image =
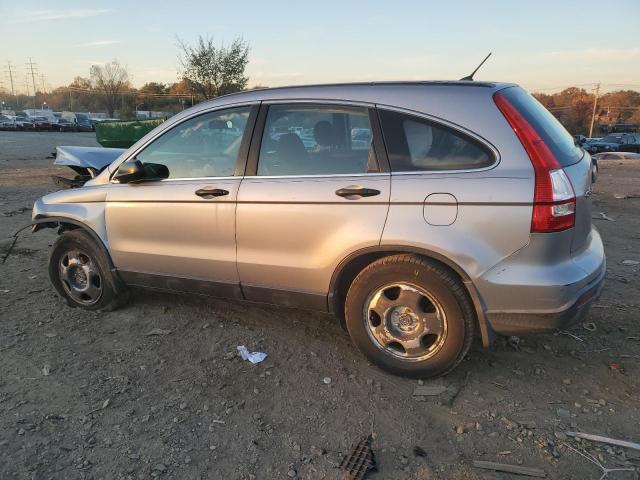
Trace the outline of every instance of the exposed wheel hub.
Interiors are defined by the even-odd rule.
[[[391,308],[387,315],[390,322],[390,326],[404,333],[411,333],[416,331],[421,325],[418,317],[410,308],[402,306]]]
[[[366,300],[364,311],[364,319],[367,324],[367,330],[370,337],[378,347],[390,354],[405,360],[416,361],[423,360],[435,354],[442,346],[446,337],[447,329],[447,323],[443,308],[433,295],[421,287],[406,283],[396,283],[383,286],[372,292]]]
[[[103,290],[102,279],[96,263],[90,256],[83,252],[76,250],[71,250],[61,255],[58,267],[59,278],[65,292],[76,302],[86,305],[91,305],[97,303],[101,297]]]

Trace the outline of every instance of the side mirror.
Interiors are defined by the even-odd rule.
[[[123,163],[120,165],[114,176],[114,179],[123,184],[139,181],[143,180],[146,177],[143,163],[136,159],[134,159]]]

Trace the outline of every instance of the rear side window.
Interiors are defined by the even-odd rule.
[[[499,91],[500,95],[504,96],[515,109],[524,117],[540,136],[562,167],[568,166],[580,161],[583,155],[582,149],[576,146],[573,138],[554,116],[541,104],[537,100],[522,89],[518,87],[510,87]]]
[[[492,165],[494,161],[494,156],[487,148],[475,140],[461,133],[444,126],[411,115],[385,110],[379,110],[384,138],[392,171],[397,172],[453,170],[463,170],[481,168]]]

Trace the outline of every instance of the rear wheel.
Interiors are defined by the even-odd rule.
[[[129,297],[129,292],[123,285],[117,284],[118,280],[112,273],[105,253],[95,242],[90,235],[81,229],[66,232],[59,236],[52,248],[49,259],[49,275],[52,283],[58,292],[67,302],[69,306],[83,308],[89,310],[112,310],[126,303]]]
[[[412,377],[425,378],[444,374],[454,368],[464,358],[472,343],[475,317],[472,305],[464,287],[453,273],[439,264],[415,255],[395,255],[380,259],[366,267],[355,279],[349,289],[345,304],[345,313],[347,328],[352,339],[358,348],[368,359],[381,368],[395,374]]]

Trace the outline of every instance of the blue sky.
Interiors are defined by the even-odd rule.
[[[250,1],[185,1],[179,2],[143,1],[19,1],[0,0],[0,67],[2,74],[8,59],[17,66],[18,85],[23,91],[28,57],[32,57],[49,88],[68,83],[77,75],[88,76],[90,65],[115,59],[128,66],[134,86],[149,81],[173,82],[177,80],[178,54],[177,37],[193,42],[199,34],[210,35],[219,42],[228,42],[240,35],[252,45],[248,73],[251,85],[274,86],[292,84],[377,80],[456,79],[468,74],[490,50],[494,54],[476,76],[478,80],[514,81],[532,90],[554,91],[569,85],[588,85],[601,80],[606,89],[633,88],[640,90],[640,0],[624,0],[609,4],[586,1],[385,1]],[[8,77],[0,75],[4,88],[8,88]]]

